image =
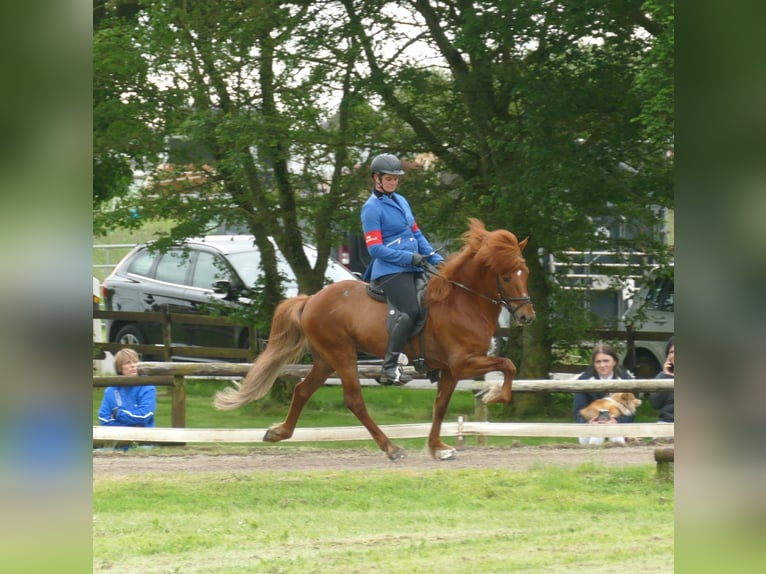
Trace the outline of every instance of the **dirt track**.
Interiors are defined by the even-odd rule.
[[[456,459],[449,461],[433,461],[425,451],[409,450],[403,460],[391,463],[382,452],[362,449],[336,449],[257,447],[243,450],[242,454],[219,454],[208,452],[197,452],[192,448],[184,449],[175,454],[164,454],[161,449],[142,452],[93,452],[93,478],[155,473],[207,473],[216,472],[231,473],[345,470],[429,470],[495,468],[526,470],[538,465],[553,465],[574,467],[589,463],[617,466],[654,464],[654,446],[600,447],[583,447],[570,444],[545,447],[483,447],[469,446],[457,453]]]

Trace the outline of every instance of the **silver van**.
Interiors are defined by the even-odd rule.
[[[637,378],[653,378],[660,371],[665,360],[665,349],[668,341],[674,332],[674,266],[653,270],[648,274],[647,279],[633,297],[631,306],[623,315],[620,321],[620,330],[632,326],[636,332],[635,349],[635,364],[631,365],[624,355],[620,361],[630,367]],[[657,333],[652,338],[657,340],[641,339],[641,333]],[[623,350],[623,355],[627,352]]]

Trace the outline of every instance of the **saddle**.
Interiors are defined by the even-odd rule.
[[[423,349],[423,331],[427,320],[428,308],[425,302],[425,294],[428,281],[424,274],[420,274],[416,279],[417,300],[419,311],[418,319],[413,327],[411,337],[419,336],[419,349]],[[376,301],[387,303],[386,324],[386,329],[390,333],[396,318],[399,313],[398,309],[388,300],[384,286],[373,279],[367,286],[366,290],[368,295]],[[427,367],[424,357],[419,354],[413,361],[414,368],[420,373],[427,374],[432,382],[438,381],[439,370],[432,370]],[[414,347],[409,343],[410,351],[414,352]]]

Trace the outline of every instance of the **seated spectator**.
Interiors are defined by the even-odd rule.
[[[658,411],[658,423],[674,423],[674,392],[669,391],[650,392],[648,399],[651,406]],[[666,346],[666,359],[662,369],[655,378],[660,379],[670,379],[674,378],[674,337],[671,337]]]
[[[151,427],[155,426],[156,394],[155,386],[111,386],[106,388],[98,415],[100,426],[120,426]],[[138,355],[133,349],[122,349],[116,353],[114,361],[115,372],[119,375],[136,376],[138,372]]]
[[[629,371],[619,366],[618,356],[614,348],[610,344],[600,343],[593,348],[591,367],[577,377],[578,380],[607,379],[630,379],[634,378]],[[580,410],[586,407],[595,400],[603,398],[610,394],[609,392],[579,392],[574,394],[574,413],[575,421],[579,423],[596,424],[606,424],[629,423],[633,422],[635,416],[629,415],[610,416],[608,420],[597,420],[598,416],[588,421],[580,414]],[[605,437],[579,437],[579,443],[585,445],[596,445],[604,443]],[[625,445],[625,437],[612,437],[608,440],[614,443]]]

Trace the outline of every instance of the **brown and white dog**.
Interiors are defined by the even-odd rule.
[[[616,417],[620,415],[635,415],[637,407],[641,405],[642,401],[636,398],[633,393],[627,392],[622,393],[613,393],[608,396],[594,401],[584,408],[580,410],[580,414],[588,421],[598,416],[600,410],[608,410],[611,416]]]

